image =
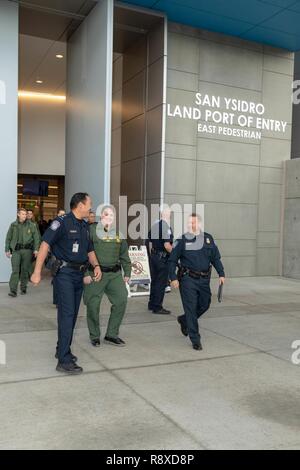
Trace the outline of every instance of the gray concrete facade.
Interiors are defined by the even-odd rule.
[[[292,139],[291,158],[300,158],[300,135],[299,131],[300,123],[300,107],[299,103],[294,102],[293,107],[292,130]],[[295,93],[295,98],[299,101],[299,84],[296,85],[296,81],[300,81],[300,52],[295,52],[294,69],[294,75],[295,85],[294,89]]]
[[[164,118],[164,102],[165,44],[165,32],[164,17],[158,15],[153,27],[123,50],[115,50],[113,66],[112,123],[111,172],[111,201],[117,208],[120,195],[127,196],[128,204],[143,203],[147,205],[160,202],[162,182],[163,142]]]
[[[18,140],[18,5],[8,1],[1,1],[0,4],[0,156],[2,163],[2,170],[0,176],[1,217],[0,228],[0,282],[5,282],[8,280],[11,268],[10,260],[5,257],[4,248],[5,237],[9,226],[16,218],[17,196],[17,172],[18,156],[17,152]]]
[[[281,243],[283,192],[283,162],[290,159],[292,110],[291,96],[294,62],[293,53],[177,24],[169,24],[168,43],[168,74],[167,103],[193,106],[196,92],[230,97],[265,104],[267,117],[288,122],[286,133],[263,131],[261,140],[257,141],[232,137],[202,134],[197,134],[197,121],[167,117],[166,128],[166,149],[164,191],[164,200],[168,203],[205,203],[205,229],[214,235],[221,250],[228,276],[277,275],[281,273]]]
[[[300,196],[300,158],[296,158],[286,162],[285,179],[285,198],[284,221],[283,244],[283,276],[300,279]]]

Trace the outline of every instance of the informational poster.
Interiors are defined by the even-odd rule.
[[[132,264],[132,268],[131,277],[129,288],[129,296],[149,295],[151,279],[149,263],[147,250],[146,246],[136,247],[138,246],[129,246],[129,256]],[[144,290],[138,291],[137,286],[139,286]]]

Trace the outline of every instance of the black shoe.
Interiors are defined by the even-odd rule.
[[[186,326],[180,319],[180,317],[177,317],[177,322],[179,323],[181,330],[181,331],[184,336],[188,336],[188,331]]]
[[[125,343],[122,339],[117,337],[118,338],[114,338],[107,336],[106,335],[104,339],[106,343],[117,346],[121,347],[125,345]]]
[[[28,289],[24,288],[22,289],[21,290],[21,295],[26,295],[27,291],[27,290]]]
[[[161,308],[160,310],[156,311],[153,310],[153,313],[156,314],[162,314],[164,315],[171,314],[171,311],[167,310],[168,309]]]
[[[70,362],[72,363],[58,363],[56,369],[57,371],[69,374],[71,375],[80,374],[83,372],[83,369],[74,362]]]
[[[93,339],[95,340],[91,340],[91,342],[92,346],[96,347],[100,347],[100,339]]]
[[[76,363],[78,359],[75,355],[71,354],[71,358],[72,362]],[[58,352],[55,353],[55,358],[58,359]]]
[[[201,350],[203,349],[201,343],[201,342],[199,343],[194,343],[193,345],[193,349],[196,350]]]
[[[17,297],[17,293],[13,291],[12,291],[7,294],[11,297]]]

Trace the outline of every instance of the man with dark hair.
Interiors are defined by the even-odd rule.
[[[71,211],[63,217],[57,217],[46,231],[38,254],[34,273],[31,278],[32,282],[36,285],[41,281],[41,270],[50,248],[53,255],[52,270],[53,280],[58,300],[58,341],[56,355],[58,359],[56,371],[72,374],[78,374],[82,372],[82,368],[76,364],[77,358],[72,354],[71,349],[72,340],[81,300],[83,289],[83,276],[90,262],[95,281],[100,281],[102,273],[89,235],[88,225],[85,221],[92,206],[91,197],[86,193],[75,193],[72,198],[70,204]]]
[[[225,275],[220,253],[211,235],[201,230],[201,219],[198,214],[192,213],[189,218],[188,223],[188,232],[175,242],[172,252],[169,259],[169,277],[173,288],[179,287],[184,311],[184,315],[178,317],[177,320],[180,325],[182,334],[190,337],[194,350],[202,350],[200,338],[198,320],[209,308],[211,301],[210,281],[211,273],[211,266],[214,266],[219,275],[219,283],[224,285],[225,279]],[[180,262],[178,271],[176,276],[176,267]]]
[[[173,238],[173,234],[170,225],[171,210],[167,207],[163,207],[161,210],[160,220],[153,224],[149,233],[146,243],[149,253],[149,257],[151,277],[150,295],[148,305],[148,310],[151,310],[155,314],[170,314],[171,312],[163,307],[163,302],[166,288],[168,284],[168,259],[172,250]]]
[[[41,234],[40,232],[38,223],[35,220],[34,212],[31,208],[27,209],[27,220],[28,220],[35,225],[39,238],[39,245],[41,241]],[[32,257],[31,264],[29,271],[29,277],[31,276],[34,270],[35,261],[35,257]]]
[[[96,216],[95,212],[91,211],[89,214],[88,219],[88,223],[90,226],[94,224],[98,225],[97,224],[96,220]]]
[[[26,294],[28,281],[32,270],[31,262],[33,252],[36,257],[39,248],[40,240],[39,232],[34,223],[27,219],[27,210],[23,208],[19,208],[17,214],[17,220],[11,224],[7,233],[5,244],[5,251],[7,257],[11,258],[12,272],[9,283],[10,289],[9,296],[13,297],[17,297],[17,291],[19,280],[21,285],[21,295]]]

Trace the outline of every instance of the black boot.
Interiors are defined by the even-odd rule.
[[[83,371],[83,369],[74,362],[70,362],[72,363],[58,363],[56,369],[57,371],[65,373],[72,375],[77,375],[82,373]]]

